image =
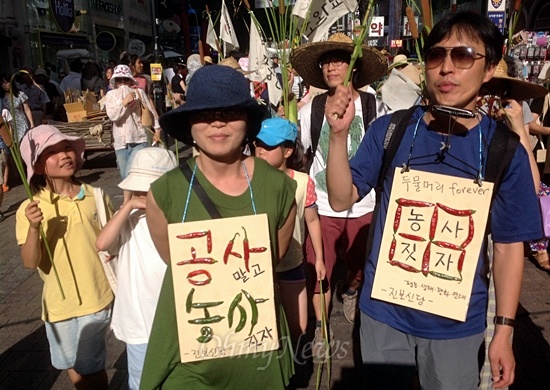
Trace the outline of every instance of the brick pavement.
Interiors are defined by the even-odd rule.
[[[6,215],[6,220],[0,223],[0,247],[2,251],[0,258],[0,389],[50,389],[59,390],[72,388],[67,375],[51,367],[47,340],[43,324],[40,318],[40,302],[42,283],[36,272],[23,269],[15,239],[15,212],[25,196],[23,188],[20,184],[5,194],[2,210]],[[527,260],[523,287],[514,340],[514,347],[517,358],[516,384],[512,387],[517,390],[546,389],[550,387],[550,274],[540,270]],[[359,387],[360,373],[354,366],[354,356],[357,357],[357,331],[343,319],[341,303],[335,298],[331,321],[337,344],[332,366],[332,389],[354,389]],[[113,152],[99,152],[92,155],[80,173],[80,178],[86,182],[102,186],[111,197],[116,207],[121,204],[122,194],[116,186],[119,180]],[[107,366],[111,389],[126,389],[127,374],[124,344],[114,338],[110,332],[107,338],[108,351]],[[315,389],[316,366],[311,363],[310,353],[306,350],[296,366],[297,374],[292,384],[292,389]],[[322,388],[328,388],[325,380]],[[311,329],[307,337],[311,339]],[[340,270],[340,278],[344,273]]]

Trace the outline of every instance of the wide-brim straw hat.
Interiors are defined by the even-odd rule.
[[[352,39],[342,33],[336,33],[329,37],[328,41],[310,43],[299,46],[293,50],[290,56],[290,61],[293,67],[304,80],[309,84],[316,87],[324,89],[329,89],[323,77],[322,69],[319,66],[320,60],[325,54],[336,51],[342,51],[350,53],[350,59],[355,46]],[[354,76],[354,88],[360,88],[380,79],[386,74],[388,67],[387,59],[380,51],[375,48],[362,45],[362,57],[357,58],[355,65],[357,70]]]
[[[511,77],[508,74],[508,68],[505,59],[501,59],[497,66],[492,79],[482,85],[480,93],[482,95],[489,95],[498,96],[503,99],[508,98],[520,101],[522,101],[534,98],[542,97],[548,94],[548,90],[543,86]]]
[[[193,113],[203,111],[242,108],[248,112],[248,127],[247,136],[249,140],[254,140],[259,131],[265,111],[250,94],[249,82],[244,75],[231,67],[218,65],[210,66],[202,67],[195,72],[189,83],[186,95],[186,103],[162,116],[159,121],[162,128],[171,136],[183,142],[188,145],[192,145],[193,141],[191,133],[191,127],[190,118]]]

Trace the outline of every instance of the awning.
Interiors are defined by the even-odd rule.
[[[70,47],[75,46],[86,47],[90,47],[90,42],[86,36],[73,35],[63,34],[41,33],[41,40],[42,44],[59,45],[64,45]]]

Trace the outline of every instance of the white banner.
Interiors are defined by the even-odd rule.
[[[408,19],[405,15],[403,18],[403,31],[402,35],[405,36],[412,36]],[[419,17],[415,15],[415,20],[418,27],[419,24]]]
[[[218,45],[218,40],[210,14],[208,17],[209,21],[208,26],[206,38],[206,42],[212,49],[217,51],[219,50]]]
[[[308,38],[310,42],[320,41],[325,38],[330,27],[341,17],[351,12],[354,12],[357,7],[357,0],[326,0],[322,1],[302,0],[296,0],[292,14],[305,19],[309,10],[309,17],[307,26],[304,33]]]
[[[277,105],[282,95],[282,88],[275,74],[274,69],[270,66],[268,53],[266,48],[261,39],[261,34],[253,21],[250,27],[249,65],[249,69],[257,71],[247,76],[252,80],[258,82],[266,82],[268,86],[269,99],[271,104]]]
[[[224,54],[229,51],[235,48],[239,48],[239,44],[233,27],[232,21],[226,6],[225,1],[222,1],[222,10],[220,22],[220,38],[224,43]]]

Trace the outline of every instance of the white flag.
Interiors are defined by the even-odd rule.
[[[220,21],[220,38],[224,43],[224,56],[228,50],[229,51],[233,49],[238,49],[239,45],[233,26],[232,21],[226,6],[225,1],[222,1],[222,11]]]
[[[330,27],[340,18],[351,12],[354,12],[357,7],[357,0],[297,0],[293,8],[293,15],[299,16],[300,18],[305,19],[309,9],[309,17],[307,26],[304,33],[308,38],[310,42],[320,41],[324,39]]]
[[[269,57],[266,46],[263,43],[261,39],[261,34],[253,20],[250,26],[249,66],[249,69],[257,71],[249,75],[250,79],[257,82],[266,82],[268,86],[269,102],[274,105],[277,105],[282,95],[282,89],[274,70],[269,63]]]
[[[219,50],[218,45],[218,40],[210,14],[208,17],[209,21],[208,26],[206,37],[206,42],[213,50],[217,51]]]

